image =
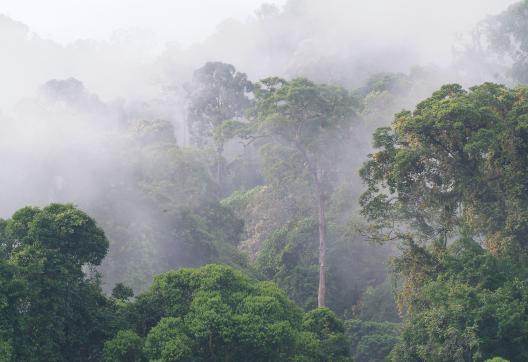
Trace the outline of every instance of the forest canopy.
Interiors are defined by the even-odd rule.
[[[264,4],[244,21],[233,19],[223,23],[207,38],[190,46],[172,43],[161,46],[143,30],[117,32],[110,41],[80,40],[67,45],[40,36],[28,26],[0,14],[0,45],[6,67],[0,66],[0,240],[0,362],[82,361],[91,362],[263,361],[318,362],[525,362],[528,355],[528,1],[505,0],[494,8],[491,0],[457,2],[450,0],[426,4],[410,1],[353,2],[342,0],[285,0],[283,5]],[[211,2],[220,12],[230,8],[225,2]],[[181,14],[167,11],[173,26]],[[106,10],[110,14],[122,4],[118,1]],[[447,40],[448,31],[457,31],[456,39]],[[123,20],[138,6],[132,2]],[[197,27],[207,22],[190,18]]]

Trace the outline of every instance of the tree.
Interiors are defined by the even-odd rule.
[[[394,288],[389,279],[375,287],[369,286],[362,295],[360,301],[358,304],[358,312],[357,317],[362,320],[380,322],[399,322],[400,319],[394,297]]]
[[[132,297],[134,296],[133,289],[127,286],[122,283],[117,283],[113,289],[112,292],[112,297],[116,299],[123,300],[127,300]]]
[[[413,264],[399,261],[400,271],[407,277],[421,278],[420,286],[406,294],[407,314],[400,340],[391,353],[390,361],[482,361],[499,355],[511,361],[525,361],[528,357],[527,341],[528,323],[528,285],[526,281],[527,271],[525,265],[519,265],[507,257],[492,255],[471,239],[460,239],[450,245],[447,249],[431,247],[421,251],[435,262],[427,274],[417,274]]]
[[[396,115],[392,127],[379,128],[373,136],[376,149],[360,172],[369,189],[361,197],[362,211],[371,223],[372,236],[380,240],[396,239],[401,242],[401,254],[393,260],[392,268],[400,280],[397,297],[404,324],[401,339],[390,354],[393,361],[448,361],[483,360],[500,355],[513,361],[526,359],[526,272],[525,263],[528,244],[528,200],[526,195],[528,164],[528,117],[527,88],[509,89],[503,86],[486,83],[466,90],[458,85],[446,85],[416,106],[414,112],[404,111]]]
[[[204,146],[209,144],[213,141],[217,155],[217,183],[221,188],[222,182],[222,174],[223,152],[225,139],[219,131],[224,122],[242,118],[246,110],[250,105],[250,101],[247,95],[252,89],[252,85],[244,73],[237,72],[233,65],[219,62],[209,62],[194,72],[192,81],[187,87],[189,101],[188,110],[188,122],[193,143],[199,146]]]
[[[125,142],[123,154],[112,164],[116,173],[115,178],[104,185],[104,196],[93,209],[112,242],[112,247],[101,268],[107,292],[117,283],[125,283],[137,293],[146,290],[156,274],[179,267],[193,267],[216,261],[245,268],[247,261],[242,253],[237,250],[242,224],[231,211],[220,205],[218,187],[210,171],[211,166],[216,162],[214,155],[207,151],[194,148],[181,148],[176,143],[172,126],[169,122],[144,120],[131,123],[127,133],[118,142]]]
[[[108,241],[103,232],[88,215],[71,205],[52,204],[42,209],[27,207],[16,212],[11,219],[6,220],[0,238],[4,255],[0,261],[2,300],[2,313],[6,312],[5,317],[0,319],[0,337],[2,353],[11,356],[12,360],[35,361],[49,360],[58,361],[99,361],[104,340],[111,334],[112,305],[101,292],[98,276],[86,276],[82,268],[89,270],[100,263],[108,248]]]
[[[506,75],[510,77],[514,82],[528,85],[528,3],[526,0],[522,0],[508,7],[508,9],[498,15],[492,16],[480,23],[476,30],[479,42],[477,48],[487,47],[494,54],[505,59],[508,71]]]
[[[130,330],[120,330],[115,337],[105,342],[104,346],[103,359],[106,362],[139,362],[143,361],[143,350],[142,352],[143,341],[136,333]]]
[[[318,228],[317,221],[311,219],[291,220],[286,226],[279,228],[267,239],[263,243],[254,263],[254,267],[267,279],[273,280],[281,288],[300,306],[306,310],[314,309],[317,305],[318,273]],[[386,268],[382,261],[387,260],[388,248],[380,245],[369,245],[364,238],[357,235],[353,232],[349,233],[336,226],[332,218],[328,232],[327,251],[328,268],[327,272],[327,286],[328,294],[326,300],[327,306],[340,316],[351,315],[355,310],[355,305],[360,303],[360,298],[369,285],[375,285],[382,282],[385,277]],[[389,292],[387,296],[387,304],[392,306],[393,297]],[[379,313],[378,305],[373,304],[369,307]]]
[[[305,176],[315,196],[318,213],[319,245],[319,275],[318,306],[325,306],[327,260],[326,255],[327,243],[326,206],[342,144],[350,136],[353,117],[352,100],[347,91],[342,88],[315,84],[307,79],[296,79],[289,81],[278,78],[268,78],[257,83],[254,90],[255,104],[251,112],[249,125],[242,125],[239,134],[249,138],[269,137],[272,142],[263,147],[264,157],[268,159],[268,165],[274,169],[268,170],[268,175],[280,170],[278,182],[285,182],[289,179],[303,180]]]
[[[150,289],[127,306],[129,324],[145,341],[143,350],[148,360],[173,361],[248,361],[290,360],[319,361],[319,356],[330,350],[336,356],[343,356],[347,347],[343,345],[344,337],[341,324],[330,311],[325,312],[326,317],[313,321],[317,313],[308,316],[303,325],[303,312],[285,294],[272,283],[256,281],[227,266],[210,264],[197,269],[182,269],[158,275]]]
[[[378,150],[370,156],[360,173],[368,188],[361,198],[362,211],[372,223],[373,231],[380,232],[379,237],[417,240],[421,242],[437,242],[445,247],[449,239],[464,231],[483,237],[484,244],[495,253],[510,253],[521,258],[528,244],[528,196],[524,191],[528,184],[528,138],[526,88],[512,90],[500,85],[486,83],[466,91],[458,85],[446,85],[425,100],[418,104],[414,112],[405,111],[397,114],[392,127],[380,128],[374,133],[374,145]]]
[[[399,341],[400,325],[394,323],[366,321],[352,319],[345,321],[345,327],[346,335],[350,343],[350,350],[354,361],[359,362],[384,361],[391,351],[395,344]]]
[[[155,360],[164,362],[175,361],[193,361],[192,341],[184,332],[185,326],[180,318],[168,317],[164,317],[149,333],[144,348],[146,356],[151,360]]]
[[[348,342],[344,333],[345,331],[343,322],[337,318],[333,312],[327,308],[317,308],[305,314],[303,318],[303,325],[304,329],[315,334],[319,340],[320,346],[320,355],[318,360],[324,362],[344,362],[351,361],[349,354],[349,349]]]

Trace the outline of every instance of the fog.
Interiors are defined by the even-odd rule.
[[[5,2],[8,15],[0,15],[0,217],[8,218],[15,210],[27,205],[43,206],[51,202],[72,202],[94,213],[103,226],[108,224],[107,213],[119,207],[123,208],[116,222],[124,230],[137,219],[161,221],[141,186],[129,186],[150,161],[134,160],[135,145],[127,133],[136,122],[142,120],[163,120],[172,123],[179,146],[187,146],[185,121],[186,99],[183,85],[191,80],[193,71],[208,61],[220,61],[232,64],[253,81],[270,76],[290,78],[301,76],[320,82],[342,85],[351,91],[364,85],[369,77],[380,72],[399,72],[410,74],[419,67],[428,74],[417,88],[409,92],[388,109],[385,118],[375,120],[380,124],[388,123],[393,112],[409,106],[441,84],[453,80],[469,85],[484,81],[502,81],[497,71],[477,59],[460,61],[460,53],[471,39],[471,32],[479,21],[506,9],[515,0],[497,0],[431,1],[406,0],[346,1],[289,0],[277,5],[252,2],[253,10],[248,10],[247,1],[209,2],[211,9],[200,6],[190,8],[170,6],[170,2],[134,2],[128,15],[128,2],[123,0],[114,7],[105,8],[104,16],[98,17],[106,5],[97,1],[88,13],[72,8],[63,8],[61,16],[50,17],[50,9],[59,9],[56,1],[47,9],[45,3],[13,2]],[[142,235],[133,245],[145,243],[148,236]],[[119,250],[127,247],[122,236]],[[180,27],[172,25],[179,20],[186,22]],[[157,273],[165,267],[160,265],[153,268]],[[110,239],[121,237],[115,232],[110,234]],[[365,134],[356,137],[365,140],[371,137]],[[121,252],[111,247],[111,255]],[[35,25],[20,19],[35,20]],[[170,12],[179,12],[172,19]],[[118,282],[122,275],[111,279]]]
[[[170,28],[171,22],[187,18],[185,10],[193,17],[191,22],[201,24],[215,21],[211,14],[218,9],[174,7],[167,1],[151,7],[145,3],[135,2],[126,13],[123,3],[107,8],[96,2],[86,14],[73,6],[62,8],[52,4],[47,12],[45,5],[6,1],[9,13],[26,14],[27,19],[34,19],[47,35],[41,35],[28,23],[3,15],[0,19],[0,43],[2,48],[0,109],[9,109],[22,98],[33,94],[38,86],[50,79],[78,78],[90,90],[106,100],[152,97],[158,95],[166,85],[181,82],[198,66],[208,60],[220,60],[231,63],[255,80],[270,75],[292,76],[312,74],[324,79],[352,82],[369,72],[382,71],[408,71],[411,66],[434,64],[446,67],[452,59],[453,49],[480,19],[505,9],[514,0],[422,1],[403,0],[395,1],[380,0],[367,2],[335,0],[323,2],[300,0],[291,0],[282,5],[262,5],[244,19],[235,1],[226,1],[220,13],[230,13],[234,16],[199,29],[185,29],[186,33]],[[154,15],[175,13],[174,20],[166,15],[156,20],[162,24],[153,28]],[[93,38],[82,24],[92,24]],[[63,29],[64,37],[60,37],[61,23],[69,25]],[[106,39],[100,29],[108,29]],[[55,17],[49,16],[53,9],[57,10]],[[76,32],[80,39],[70,39]],[[188,38],[185,42],[179,40],[184,36]]]

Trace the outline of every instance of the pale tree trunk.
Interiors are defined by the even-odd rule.
[[[319,175],[319,172],[317,172],[316,177],[316,183],[318,202],[318,216],[319,238],[319,276],[318,299],[318,307],[325,307],[326,305],[325,301],[326,289],[326,227],[325,204],[325,199]]]
[[[322,175],[322,171],[317,162],[312,162],[307,155],[303,147],[296,143],[297,148],[303,156],[306,164],[313,175],[316,188],[318,207],[318,220],[319,242],[319,275],[318,298],[318,307],[325,307],[326,305],[325,299],[326,293],[326,251],[327,247],[326,242],[326,226],[325,203],[326,202],[323,188]]]
[[[222,182],[221,175],[221,155],[219,152],[217,155],[217,183],[220,188],[221,188],[221,180]]]
[[[223,167],[222,162],[223,146],[217,146],[217,151],[216,149],[217,155],[217,182],[218,186],[221,193],[223,192],[222,185],[223,179],[222,181]]]

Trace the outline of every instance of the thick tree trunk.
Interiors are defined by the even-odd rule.
[[[325,200],[323,192],[321,183],[318,176],[316,180],[317,185],[318,207],[319,221],[318,219],[319,227],[319,277],[318,300],[318,307],[325,307],[326,281],[326,228],[325,205]]]

